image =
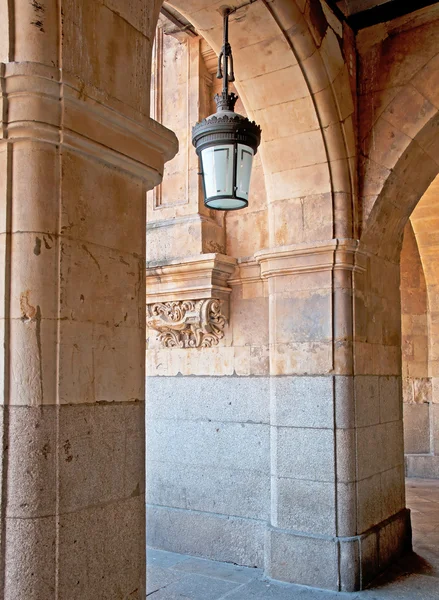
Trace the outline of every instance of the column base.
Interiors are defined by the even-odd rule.
[[[409,454],[405,456],[406,468],[406,476],[409,478],[418,478],[439,479],[439,456],[423,454]]]
[[[277,580],[318,588],[348,592],[360,591],[402,554],[411,550],[411,535],[410,512],[407,508],[360,535],[351,537],[337,537],[315,536],[271,528],[268,529],[265,547],[265,571],[268,576]]]

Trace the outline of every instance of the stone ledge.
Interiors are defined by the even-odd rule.
[[[212,298],[225,301],[229,299],[231,289],[228,285],[228,281],[236,266],[236,259],[222,254],[210,253],[168,261],[159,261],[147,263],[146,274],[146,292],[147,304],[178,301],[207,299]]]

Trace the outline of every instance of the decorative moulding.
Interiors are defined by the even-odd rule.
[[[147,326],[159,332],[158,339],[165,348],[190,348],[211,347],[218,344],[219,340],[224,337],[224,330],[227,320],[221,312],[221,306],[222,302],[216,299],[195,300],[175,301],[147,305]]]
[[[266,281],[270,278],[276,276],[323,271],[356,271],[360,272],[365,270],[368,253],[364,248],[360,248],[358,241],[349,239],[334,239],[332,240],[307,244],[301,244],[271,248],[258,251],[252,259],[246,259],[238,260],[237,268],[229,281],[229,285],[255,284],[259,281]]]
[[[351,239],[333,239],[328,241],[317,242],[313,244],[301,244],[279,247],[260,251],[255,254],[255,258],[260,265],[262,278],[299,273],[342,270],[355,271],[365,271],[367,254],[359,248],[359,241]]]
[[[217,344],[223,336],[229,313],[229,299],[231,291],[228,281],[236,267],[236,259],[221,254],[211,253],[169,261],[147,262],[146,279],[147,326],[158,332],[158,340],[166,348],[189,348],[210,347]]]
[[[229,285],[233,286],[245,284],[250,284],[263,282],[262,281],[260,264],[256,260],[252,259],[239,259],[238,262],[237,267],[233,275],[229,281]]]

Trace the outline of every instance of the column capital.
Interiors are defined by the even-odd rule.
[[[161,182],[164,164],[174,156],[178,148],[178,141],[172,132],[149,117],[138,112],[119,101],[84,83],[78,78],[59,69],[36,63],[0,63],[0,103],[2,107],[3,118],[0,124],[0,143],[28,140],[36,140],[62,146],[123,170],[135,176],[149,181],[151,188]]]

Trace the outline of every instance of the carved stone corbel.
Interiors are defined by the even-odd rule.
[[[147,305],[147,326],[159,332],[159,340],[165,348],[190,348],[211,347],[218,344],[219,340],[224,337],[224,328],[227,321],[225,316],[221,314],[221,301],[214,299],[195,300],[175,301]]]
[[[205,348],[217,345],[224,336],[224,330],[228,320],[229,310],[229,299],[231,291],[228,282],[236,267],[236,259],[221,254],[211,253],[182,259],[148,264],[146,274],[147,327],[158,332],[157,340],[164,348]]]

